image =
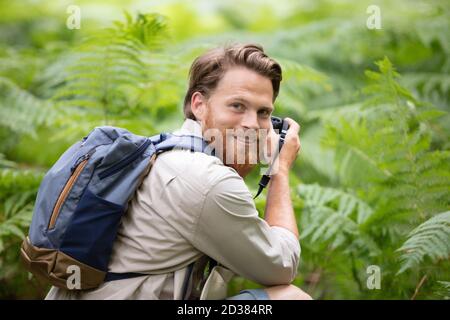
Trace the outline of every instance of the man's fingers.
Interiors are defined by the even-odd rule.
[[[288,122],[289,126],[288,132],[289,131],[293,130],[291,131],[298,133],[300,130],[300,125],[294,120],[290,118],[284,118],[284,120]]]

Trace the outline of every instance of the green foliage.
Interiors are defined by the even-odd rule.
[[[446,281],[437,281],[437,285],[436,292],[435,292],[437,296],[446,300],[449,300],[450,298],[450,282]]]
[[[43,174],[34,170],[18,169],[16,164],[10,161],[7,162],[3,161],[0,164],[0,251],[0,255],[4,254],[7,247],[6,243],[16,243],[25,237],[23,230],[26,229],[31,221],[31,215],[35,196]]]
[[[327,125],[328,131],[323,139],[324,145],[334,148],[337,171],[342,184],[349,187],[361,189],[370,201],[376,202],[379,208],[368,223],[402,216],[406,219],[423,219],[448,206],[449,192],[449,159],[450,155],[449,151],[432,150],[431,145],[433,134],[432,121],[444,113],[431,106],[425,105],[415,100],[409,92],[396,81],[398,75],[386,57],[383,61],[377,62],[381,72],[369,71],[365,73],[373,82],[363,90],[369,96],[357,115],[346,115]],[[355,166],[362,170],[354,170]],[[411,216],[411,211],[416,214]]]
[[[0,152],[6,152],[16,140],[17,136],[25,134],[36,137],[36,131],[37,127],[51,123],[54,113],[48,102],[38,98],[27,91],[20,88],[7,78],[0,77],[0,138],[3,141],[0,147]]]
[[[18,260],[20,244],[27,230],[37,189],[45,171],[67,147],[98,125],[116,125],[144,135],[174,130],[183,122],[182,107],[189,67],[194,58],[211,47],[232,42],[253,42],[261,44],[267,53],[282,64],[283,79],[274,115],[291,117],[301,124],[302,151],[290,174],[293,201],[301,236],[302,255],[298,275],[294,282],[317,299],[370,299],[449,298],[449,281],[450,117],[448,105],[450,60],[448,34],[450,7],[442,1],[418,2],[379,0],[382,13],[382,30],[366,29],[366,10],[371,1],[340,1],[320,0],[310,3],[279,0],[276,5],[243,0],[237,8],[231,1],[205,7],[203,2],[188,4],[178,1],[152,6],[158,14],[122,13],[125,9],[148,10],[148,5],[135,1],[118,4],[101,0],[76,2],[83,9],[81,30],[66,29],[66,7],[57,2],[26,1],[22,4],[0,0],[3,10],[0,23],[0,298],[42,298],[48,289],[29,278]],[[367,269],[371,264],[381,268],[381,290],[369,290],[366,285]],[[238,277],[230,286],[229,294],[260,285]],[[254,194],[259,175],[255,173],[245,179]],[[255,202],[260,215],[264,216],[265,200],[262,196]]]
[[[27,287],[28,281],[19,261],[19,246],[31,221],[32,210],[36,192],[43,175],[40,171],[33,169],[25,169],[23,165],[19,165],[13,161],[7,159],[4,154],[0,153],[0,288],[0,295],[5,298],[14,298],[17,293],[17,286]],[[27,135],[36,138],[38,127],[51,123],[54,112],[51,108],[51,104],[20,88],[8,79],[0,77],[0,137],[2,141],[0,151],[9,151],[22,135]]]
[[[338,189],[322,187],[318,185],[300,185],[298,188],[298,196],[303,200],[304,206],[302,225],[305,226],[301,236],[302,239],[310,238],[307,242],[329,242],[330,249],[335,249],[351,243],[356,244],[355,240],[363,240],[364,235],[359,231],[359,226],[363,224],[373,212],[369,205],[359,199],[355,196]],[[375,243],[365,242],[365,249],[374,251],[371,253],[376,253],[377,249]]]
[[[381,266],[385,277],[396,284],[395,274],[410,270],[428,270],[430,264],[447,265],[450,233],[447,213],[438,214],[449,206],[450,192],[450,181],[449,152],[432,148],[435,121],[445,113],[428,104],[417,101],[410,92],[397,81],[399,76],[388,59],[384,58],[376,63],[380,71],[365,71],[370,83],[362,91],[366,98],[360,104],[339,110],[331,117],[322,115],[325,123],[325,132],[322,138],[322,145],[334,151],[335,170],[340,189],[302,184],[298,186],[299,208],[301,212],[300,226],[304,228],[302,233],[303,247],[312,252],[326,248],[338,255],[347,256],[353,263],[376,264]],[[428,276],[438,280],[445,275],[441,268],[435,268],[428,271]],[[410,229],[426,219],[430,219],[410,233],[408,241],[401,245]],[[358,284],[360,291],[364,292],[359,276],[354,273],[354,279]],[[425,256],[429,256],[431,260],[425,267],[420,264]],[[400,257],[395,253],[399,251],[405,253]],[[411,284],[410,293],[415,288]]]
[[[281,64],[283,71],[283,85],[278,99],[277,100],[277,106],[282,110],[276,112],[289,113],[296,117],[306,114],[308,107],[303,103],[310,97],[320,94],[324,92],[328,92],[332,90],[328,77],[323,73],[290,59],[273,57]]]
[[[159,44],[164,25],[164,19],[158,15],[148,15],[138,14],[136,20],[126,13],[126,19],[124,23],[117,21],[114,28],[108,28],[91,37],[76,49],[74,60],[66,67],[64,78],[56,91],[53,99],[63,111],[64,118],[85,118],[85,129],[91,128],[100,121],[108,122],[110,116],[130,116],[130,109],[134,108],[146,88],[145,83],[149,81],[148,72],[149,64],[147,60],[151,59],[149,50],[156,48]]]
[[[37,189],[42,177],[42,173],[37,173],[30,170],[23,170],[12,168],[0,168],[0,289],[0,293],[3,298],[16,298],[21,296],[30,298],[42,296],[44,288],[34,279],[30,281],[19,259],[19,249],[27,231],[31,220],[33,207]]]
[[[448,259],[450,256],[450,211],[447,211],[434,216],[417,227],[408,236],[408,240],[397,250],[403,252],[402,257],[403,263],[399,273],[418,266],[424,259],[427,256],[431,258],[433,262],[444,259]]]
[[[31,216],[33,208],[33,200],[30,200],[36,195],[32,192],[27,192],[29,193],[17,194],[9,198],[5,201],[2,215],[3,221],[0,221],[0,254],[5,250],[4,239],[7,239],[11,237],[17,237],[21,240],[25,239],[25,235],[21,229],[28,227],[31,221]]]

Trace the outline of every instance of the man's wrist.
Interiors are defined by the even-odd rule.
[[[279,166],[278,168],[279,169],[275,171],[277,172],[274,172],[273,176],[275,177],[280,176],[288,176],[289,172],[289,168],[283,166]]]

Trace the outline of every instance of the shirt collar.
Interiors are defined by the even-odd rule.
[[[201,123],[198,121],[190,119],[186,119],[183,124],[181,128],[174,132],[173,133],[173,134],[178,135],[191,135],[202,138],[203,137]]]
[[[174,135],[189,135],[201,138],[203,139],[202,128],[201,124],[199,121],[190,119],[186,119],[183,124],[181,128],[173,132]],[[214,150],[212,147],[208,146],[206,150],[206,153],[211,155],[215,155]],[[221,163],[223,163],[221,159],[217,158],[219,159]]]

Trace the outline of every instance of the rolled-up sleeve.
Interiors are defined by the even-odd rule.
[[[296,276],[300,253],[300,245],[296,236],[290,231],[284,228],[275,226],[269,226],[266,221],[259,217],[251,195],[243,180],[235,174],[229,174],[213,186],[206,195],[193,235],[193,245],[198,249],[241,276],[266,286],[271,285],[290,284]]]

